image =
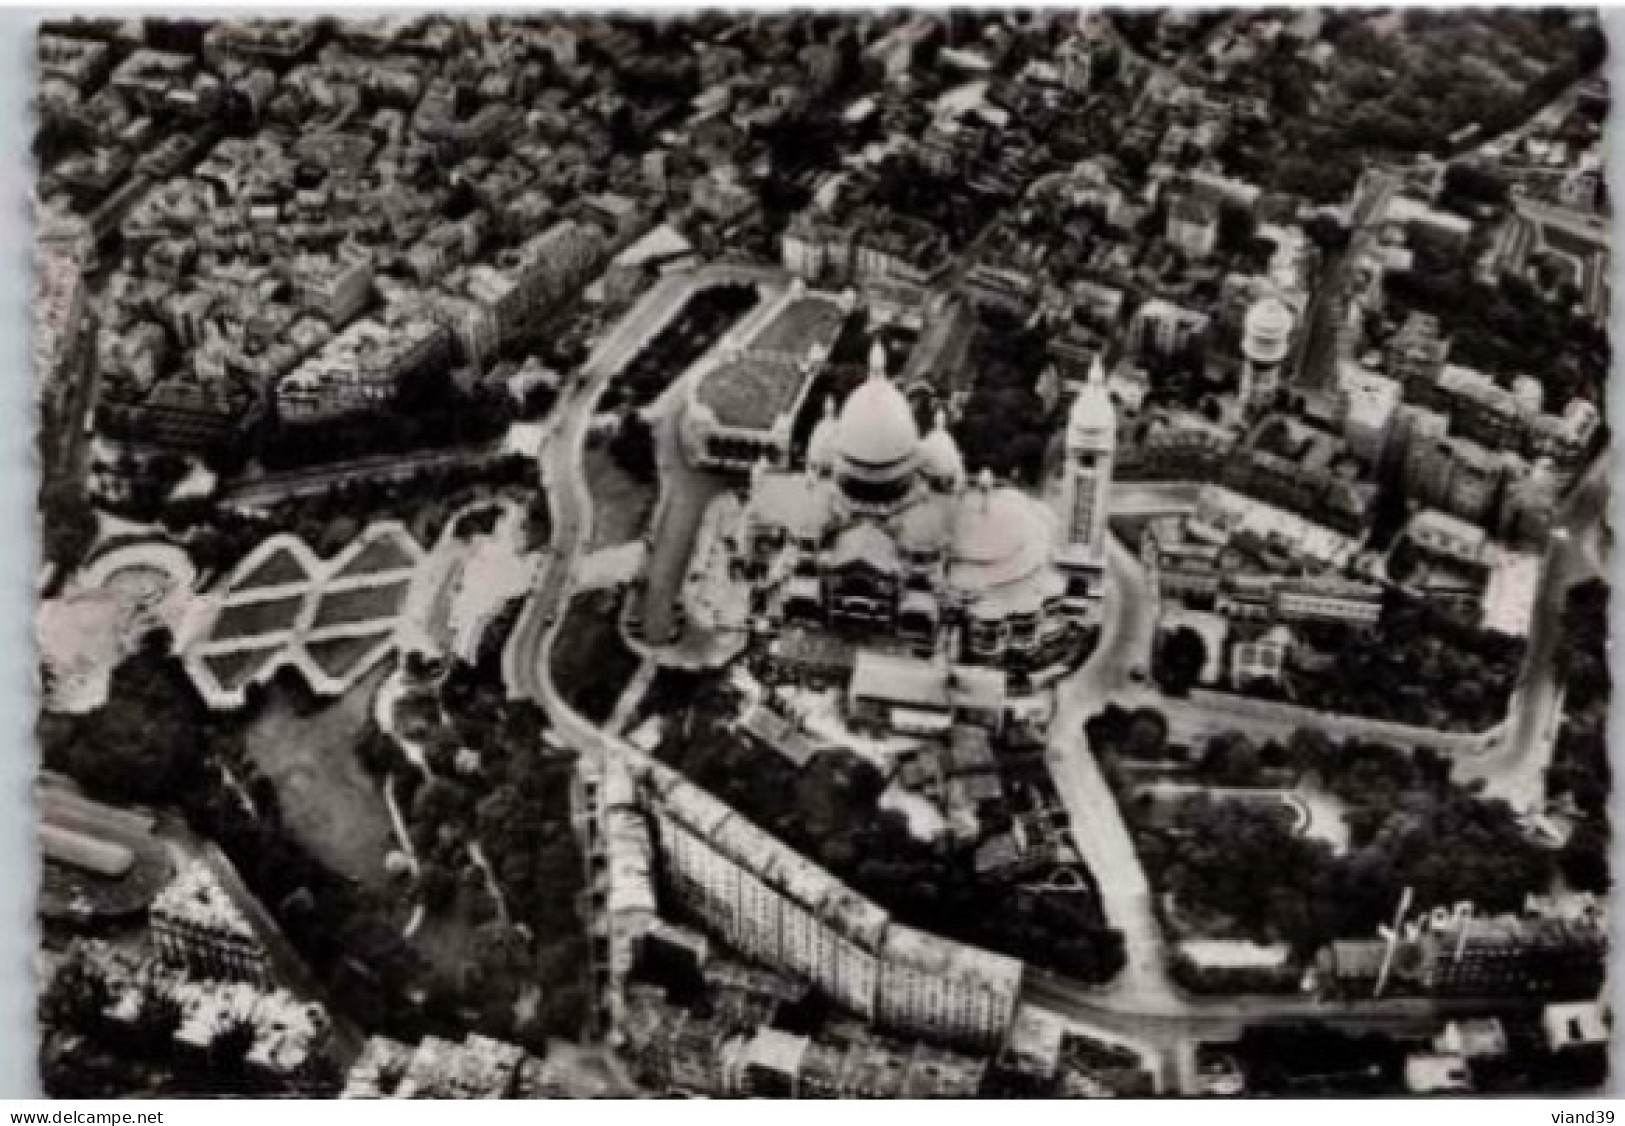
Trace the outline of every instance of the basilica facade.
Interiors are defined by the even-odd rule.
[[[758,627],[766,631],[823,631],[848,641],[856,652],[852,695],[914,695],[953,711],[953,685],[975,693],[985,713],[998,712],[998,698],[1074,657],[1083,629],[1098,619],[1113,418],[1098,371],[1074,403],[1063,464],[1067,489],[1048,504],[984,472],[971,476],[940,411],[930,432],[921,435],[910,405],[886,374],[884,351],[877,345],[871,354],[869,378],[852,391],[837,413],[831,401],[811,435],[801,471],[756,467],[733,558],[735,573],[757,589]],[[1087,452],[1070,448],[1079,439],[1092,445]]]

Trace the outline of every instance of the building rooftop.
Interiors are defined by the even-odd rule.
[[[1292,956],[1290,947],[1284,944],[1264,944],[1239,940],[1207,939],[1203,940],[1189,940],[1179,943],[1179,950],[1197,966],[1206,969],[1276,969],[1289,964]]]
[[[889,961],[903,964],[927,974],[954,980],[962,984],[1002,994],[1019,990],[1024,965],[1018,960],[929,934],[894,922],[887,931],[884,950]]]
[[[1542,1009],[1541,1023],[1549,1047],[1556,1050],[1592,1045],[1604,1045],[1609,1044],[1612,1026],[1612,1012],[1604,1001],[1579,1001],[1547,1005]]]
[[[205,1050],[222,1033],[236,1024],[247,1024],[256,1037],[247,1060],[277,1075],[292,1075],[302,1069],[312,1056],[323,1050],[332,1025],[321,1005],[302,1000],[281,989],[266,989],[241,981],[195,980],[144,955],[97,940],[77,940],[70,949],[70,956],[86,958],[107,983],[111,999],[107,1012],[111,1020],[128,1021],[138,1016],[145,996],[171,997],[181,1008],[181,1023],[174,1038],[182,1044]]]
[[[1542,556],[1532,553],[1506,552],[1490,570],[1488,586],[1484,595],[1482,625],[1487,629],[1512,637],[1526,637],[1530,630],[1538,600],[1540,579],[1543,563]]]
[[[683,826],[812,912],[838,933],[867,951],[878,952],[888,921],[887,912],[846,887],[838,879],[735,813],[719,800],[657,763],[644,763],[639,765],[644,780],[654,791],[662,809]]]
[[[255,931],[238,905],[231,898],[207,865],[201,859],[185,866],[154,900],[150,907],[151,914],[175,921],[192,923],[247,939],[256,938]]]
[[[758,1028],[745,1045],[740,1062],[748,1067],[755,1066],[791,1076],[799,1074],[810,1043],[808,1037],[795,1035],[770,1027]]]

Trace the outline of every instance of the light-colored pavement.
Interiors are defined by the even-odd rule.
[[[1056,711],[1050,727],[1047,761],[1061,800],[1067,811],[1074,840],[1099,885],[1108,922],[1123,932],[1127,966],[1110,987],[1111,993],[1141,1002],[1174,998],[1163,965],[1163,943],[1153,912],[1151,890],[1116,800],[1084,736],[1084,722],[1130,685],[1130,670],[1147,662],[1156,619],[1156,604],[1146,576],[1124,544],[1108,536],[1108,570],[1101,634],[1096,648],[1079,672],[1057,685]]]
[[[1489,793],[1503,797],[1516,807],[1525,810],[1544,799],[1544,775],[1550,760],[1561,719],[1563,691],[1558,678],[1557,660],[1562,642],[1562,621],[1568,587],[1592,574],[1598,539],[1608,506],[1610,455],[1605,452],[1589,467],[1560,506],[1542,566],[1541,579],[1523,668],[1511,707],[1506,735],[1494,752],[1474,759],[1457,759],[1457,773],[1464,781],[1483,780]]]
[[[661,479],[661,494],[646,575],[647,581],[643,598],[644,635],[657,646],[666,644],[674,623],[674,612],[678,604],[699,527],[709,504],[726,487],[716,475],[692,468],[684,454],[677,434],[682,407],[676,404],[655,421],[658,466]]]

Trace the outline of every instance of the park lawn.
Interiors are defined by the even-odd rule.
[[[642,537],[647,529],[656,497],[656,486],[638,481],[613,461],[605,445],[586,449],[584,456],[586,479],[593,503],[593,524],[590,547],[595,550],[631,542]]]
[[[390,631],[384,630],[366,634],[306,642],[306,649],[313,661],[325,672],[337,679],[345,677],[362,658],[373,651]]]
[[[620,633],[620,595],[613,591],[598,591],[573,598],[551,652],[552,675],[559,692],[572,707],[597,724],[608,719],[639,665],[639,657],[627,647]]]
[[[286,547],[279,547],[267,555],[251,572],[237,580],[231,588],[235,591],[242,591],[267,588],[304,581],[309,578],[302,563]]]
[[[292,627],[297,619],[304,600],[303,594],[262,601],[226,604],[216,619],[211,631],[212,638],[222,640],[252,637],[282,632]]]
[[[243,685],[282,650],[282,644],[273,645],[204,655],[201,660],[222,686],[232,690]]]
[[[330,592],[323,595],[313,623],[313,628],[378,620],[380,625],[385,625],[396,616],[406,595],[410,580],[404,579],[397,582]]]
[[[346,564],[341,573],[345,576],[368,575],[411,568],[414,560],[396,541],[393,535],[381,535],[371,541]]]
[[[381,790],[356,759],[353,749],[369,727],[373,697],[391,665],[386,661],[338,700],[312,707],[313,701],[280,677],[267,686],[266,699],[247,729],[247,754],[275,786],[285,824],[299,842],[326,865],[369,888],[380,889],[386,885],[385,856],[396,846]]]

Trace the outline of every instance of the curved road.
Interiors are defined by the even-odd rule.
[[[1507,735],[1495,752],[1470,759],[1458,759],[1458,772],[1464,780],[1483,779],[1487,789],[1521,810],[1540,803],[1544,796],[1543,778],[1561,720],[1563,692],[1558,679],[1557,657],[1562,641],[1562,619],[1569,587],[1596,572],[1599,534],[1608,506],[1611,457],[1607,450],[1595,459],[1558,507],[1553,532],[1546,549],[1524,663],[1511,708]]]
[[[1176,1000],[1164,970],[1161,934],[1153,915],[1151,891],[1115,798],[1083,736],[1084,721],[1129,687],[1132,668],[1147,663],[1156,620],[1155,594],[1128,548],[1113,536],[1108,536],[1106,595],[1099,642],[1081,670],[1058,684],[1055,712],[1048,732],[1047,763],[1070,822],[1071,834],[1100,888],[1107,919],[1124,934],[1127,964],[1108,992],[1113,998],[1133,998],[1135,1004]]]

